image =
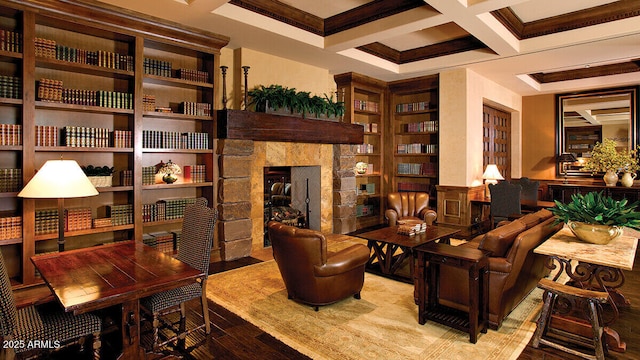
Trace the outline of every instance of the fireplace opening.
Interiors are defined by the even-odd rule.
[[[264,184],[263,188],[264,198],[264,247],[270,246],[266,226],[268,222],[272,220],[281,222],[291,226],[320,230],[320,166],[270,166],[264,168]]]

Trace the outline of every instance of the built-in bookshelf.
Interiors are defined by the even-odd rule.
[[[211,205],[215,207],[213,133],[214,85],[219,65],[219,51],[229,40],[224,37],[140,16],[129,14],[127,23],[116,20],[113,10],[83,3],[58,3],[49,8],[41,2],[25,2],[0,4],[0,164],[0,248],[5,258],[14,288],[40,283],[29,258],[37,254],[57,251],[57,200],[18,199],[17,192],[47,160],[60,158],[76,160],[80,165],[96,164],[115,169],[109,186],[98,187],[99,194],[95,197],[65,200],[65,250],[130,239],[143,241],[143,233],[179,232],[181,224],[180,208],[197,197],[206,197]],[[170,160],[184,169],[177,182],[166,185],[156,173],[157,165]],[[155,209],[154,218],[150,218],[148,209]]]
[[[433,197],[429,200],[434,208],[437,201],[435,187],[438,183],[439,149],[439,113],[438,109],[439,99],[438,76],[428,76],[389,83],[391,115],[389,130],[390,134],[389,138],[392,146],[388,169],[389,176],[392,180],[389,187],[390,191],[411,191],[428,192]]]
[[[338,89],[338,94],[344,97],[346,110],[344,121],[362,125],[364,129],[364,144],[352,145],[352,149],[359,165],[365,164],[363,173],[356,171],[356,192],[357,196],[356,213],[356,229],[380,224],[384,221],[385,191],[386,185],[383,178],[384,170],[385,135],[386,93],[386,83],[376,79],[353,73],[347,73],[334,76]]]

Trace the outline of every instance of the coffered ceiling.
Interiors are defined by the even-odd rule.
[[[318,0],[102,0],[102,2],[231,37],[230,48],[244,47],[324,68],[335,74],[352,71],[389,81],[436,73],[450,69],[464,67],[522,95],[562,92],[593,88],[640,84],[640,0]]]

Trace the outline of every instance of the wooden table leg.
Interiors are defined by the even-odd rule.
[[[139,302],[137,299],[123,303],[121,307],[121,320],[122,342],[123,349],[119,359],[145,359],[145,351],[140,345],[140,319]]]

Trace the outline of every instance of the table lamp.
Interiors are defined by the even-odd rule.
[[[488,164],[482,176],[485,181],[485,197],[490,198],[489,184],[497,184],[498,180],[504,180],[504,177],[500,173],[499,169],[498,169],[496,164]]]
[[[27,198],[38,198],[43,199],[54,198],[58,198],[58,248],[60,252],[64,251],[64,199],[98,195],[98,192],[79,166],[75,160],[61,160],[48,160],[20,192],[17,196]]]
[[[568,163],[572,163],[577,161],[576,157],[571,153],[563,153],[557,157],[557,161],[560,165],[563,173],[564,175],[564,179],[563,183],[566,184],[568,183],[566,167],[567,162]]]

